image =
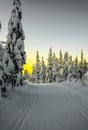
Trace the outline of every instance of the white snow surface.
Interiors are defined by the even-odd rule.
[[[60,83],[42,84],[34,84],[26,82],[25,81],[25,85],[21,87],[16,87],[15,90],[11,88],[8,88],[7,98],[4,98],[0,97],[0,130],[87,130],[88,128],[88,84],[86,81],[85,86],[82,86],[81,82],[79,83],[65,82]]]

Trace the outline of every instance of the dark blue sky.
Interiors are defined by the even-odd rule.
[[[56,53],[58,55],[60,49],[69,51],[72,55],[81,53],[80,52],[80,49],[84,49],[84,52],[87,57],[88,53],[88,0],[21,0],[22,4],[23,16],[22,22],[23,24],[24,30],[26,37],[25,44],[28,58],[29,58],[31,62],[35,57],[36,50],[39,50],[40,54],[41,55],[42,55],[46,58],[49,47],[52,46],[53,49]],[[3,27],[2,29],[2,33],[0,36],[2,36],[2,38],[0,39],[4,40],[6,35],[7,35],[7,27],[9,19],[11,14],[12,6],[12,0],[0,0],[0,18],[2,22]]]

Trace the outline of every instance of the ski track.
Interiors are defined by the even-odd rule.
[[[74,106],[78,112],[80,112],[83,117],[88,121],[88,111],[83,107],[77,103],[78,104],[74,104]]]
[[[29,111],[31,106],[32,106],[33,100],[32,96],[31,99],[29,95],[28,98],[26,95],[24,99],[22,102],[26,104],[24,105],[23,109],[20,113],[12,124],[10,128],[8,129],[11,130],[16,130],[20,129],[20,127],[24,120],[26,116]],[[30,99],[30,100],[29,101],[29,99]],[[25,101],[26,101],[27,102],[25,102]]]
[[[9,94],[10,95],[8,98],[4,99],[1,100],[0,105],[0,111],[1,115],[0,116],[2,119],[2,123],[7,120],[5,119],[4,114],[6,113],[9,117],[8,113],[9,108],[12,110],[14,107],[14,111],[9,112],[9,113],[13,114],[10,117],[11,123],[7,124],[7,129],[5,129],[5,126],[3,126],[3,130],[47,130],[86,130],[88,127],[88,96],[83,93],[79,91],[82,88],[76,89],[70,88],[69,89],[70,83],[68,87],[63,84],[57,85],[56,83],[55,88],[52,85],[50,89],[50,87],[44,86],[41,87],[37,85],[37,87],[33,86],[33,88],[31,85],[25,86],[22,89],[18,87],[16,91],[12,93],[11,91]],[[67,120],[64,120],[65,116],[66,117],[68,116]],[[83,88],[86,90],[84,91],[88,91],[88,89]],[[15,114],[15,107],[17,111]],[[50,106],[48,105],[49,103],[50,105]],[[54,106],[55,104],[56,108]],[[59,116],[59,117],[57,116],[58,114]],[[82,125],[83,123],[84,125],[84,126]],[[0,130],[2,130],[1,127]],[[41,106],[44,105],[43,107]],[[59,105],[60,103],[60,107]]]

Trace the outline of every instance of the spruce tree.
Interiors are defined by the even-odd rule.
[[[83,50],[81,50],[80,59],[79,65],[79,69],[82,69],[83,65],[83,64],[84,56],[83,58],[84,54],[83,56]]]
[[[62,55],[62,51],[60,49],[59,56],[59,63],[60,69],[62,66],[63,62]]]
[[[78,60],[77,55],[73,63],[72,58],[70,60],[68,67],[68,71],[67,80],[72,81],[78,81],[79,77],[80,77],[79,74],[78,64]]]
[[[73,64],[72,56],[70,54],[69,59],[69,63],[72,64]]]
[[[82,78],[87,81],[88,81],[88,64],[86,60],[87,59],[84,59],[83,72],[83,77]]]
[[[53,64],[54,64],[56,57],[55,53],[53,51],[52,60]]]
[[[35,63],[32,67],[32,73],[31,82],[33,82],[34,84],[36,77],[36,70]]]
[[[36,54],[36,58],[35,71],[35,82],[38,83],[40,82],[40,68],[41,70],[40,65],[40,59],[38,50]]]
[[[63,61],[63,65],[60,71],[60,75],[62,79],[63,78],[65,81],[67,79],[68,71],[69,58],[69,55],[67,51],[66,51],[64,55]]]
[[[47,80],[50,84],[53,80],[53,63],[52,52],[52,48],[49,49],[48,60],[47,73]]]
[[[66,51],[64,55],[64,64],[67,64],[69,59],[69,55],[67,51]]]
[[[43,56],[41,62],[41,82],[44,83],[45,83],[46,77],[46,67]]]
[[[83,64],[84,57],[83,50],[81,50],[81,61]]]
[[[21,21],[22,19],[21,1],[19,0],[13,0],[13,7],[10,19],[8,24],[8,28],[7,43],[5,54],[9,56],[7,58],[9,63],[10,60],[12,65],[12,69],[10,71],[10,75],[12,79],[13,82],[14,79],[15,77],[15,81],[18,80],[19,80],[17,75],[20,75],[22,78],[22,73],[24,63],[25,65],[26,58],[26,54],[24,50],[24,40],[25,38],[22,25]],[[21,82],[22,85],[22,79],[21,77],[20,83]]]
[[[88,69],[87,64],[88,64],[86,60],[87,59],[84,59],[83,66],[83,75],[86,73]]]
[[[83,76],[83,65],[84,57],[83,50],[81,50],[81,52],[79,64],[79,69],[82,76]]]
[[[76,56],[74,60],[74,66],[75,64],[77,68],[78,66],[78,57]]]
[[[56,82],[58,80],[59,76],[59,65],[58,58],[55,58],[53,69],[53,81]]]

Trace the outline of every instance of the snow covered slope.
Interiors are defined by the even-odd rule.
[[[87,82],[85,86],[81,86],[83,85],[76,83],[64,82],[59,84],[58,83],[46,84],[48,85],[43,84],[39,85],[27,84],[27,82],[25,86],[16,88],[15,90],[10,89],[9,91],[8,89],[8,96],[9,97],[5,98],[0,97],[0,130],[87,130],[88,128],[88,86]]]

